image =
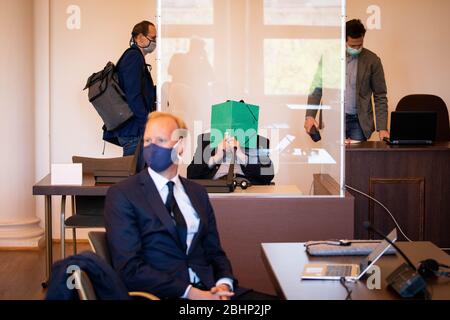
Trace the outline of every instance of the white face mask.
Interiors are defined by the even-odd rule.
[[[156,41],[152,40],[148,38],[146,38],[150,41],[147,47],[143,47],[144,54],[150,54],[155,51],[155,50],[157,46],[157,45]]]

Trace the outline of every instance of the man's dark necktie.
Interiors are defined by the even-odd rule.
[[[174,222],[176,226],[177,232],[184,249],[186,249],[187,243],[186,245],[187,233],[187,225],[183,215],[178,205],[174,196],[174,187],[175,183],[170,180],[167,184],[169,191],[165,205]]]

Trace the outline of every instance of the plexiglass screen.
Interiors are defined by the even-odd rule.
[[[186,174],[187,168],[194,160],[208,162],[208,155],[203,159],[193,159],[199,144],[198,136],[206,134],[215,135],[219,115],[229,130],[242,126],[244,133],[249,132],[247,138],[239,139],[241,148],[246,150],[247,161],[267,161],[267,156],[273,164],[274,177],[272,181],[276,186],[288,186],[297,190],[299,196],[311,195],[314,174],[329,174],[342,188],[343,174],[343,124],[342,107],[345,70],[343,65],[344,49],[343,24],[344,0],[162,0],[157,2],[158,8],[158,100],[160,110],[174,113],[186,121],[190,133],[183,158],[182,173]],[[321,140],[315,143],[304,129],[306,112],[311,115],[317,114],[316,120],[320,127]],[[255,134],[259,137],[256,146],[245,145]],[[223,139],[236,133],[232,131],[224,135]],[[267,142],[260,147],[259,140]],[[211,149],[219,148],[217,142]]]

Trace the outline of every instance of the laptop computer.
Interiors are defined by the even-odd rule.
[[[421,144],[432,145],[436,137],[437,116],[436,112],[429,112],[425,111],[421,112],[413,111],[402,111],[400,112],[391,112],[391,126],[390,139],[384,139],[388,144],[395,145],[416,145]]]
[[[301,278],[305,280],[339,280],[343,278],[350,281],[355,280],[359,280],[372,266],[391,246],[386,240],[382,240],[372,251],[369,255],[368,255],[358,264],[306,264]],[[394,243],[397,239],[397,231],[395,227],[387,237]]]

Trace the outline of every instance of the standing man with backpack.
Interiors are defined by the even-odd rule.
[[[108,132],[104,126],[103,140],[120,145],[123,149],[123,156],[134,155],[139,143],[142,139],[148,114],[156,110],[156,88],[145,60],[145,56],[152,53],[156,48],[156,39],[157,33],[155,25],[148,21],[142,21],[133,28],[130,46],[125,52],[117,64],[117,72],[119,80],[119,84],[125,95],[128,104],[134,116],[118,128]],[[142,152],[139,152],[137,163],[137,170],[143,169],[144,163],[142,156]]]

